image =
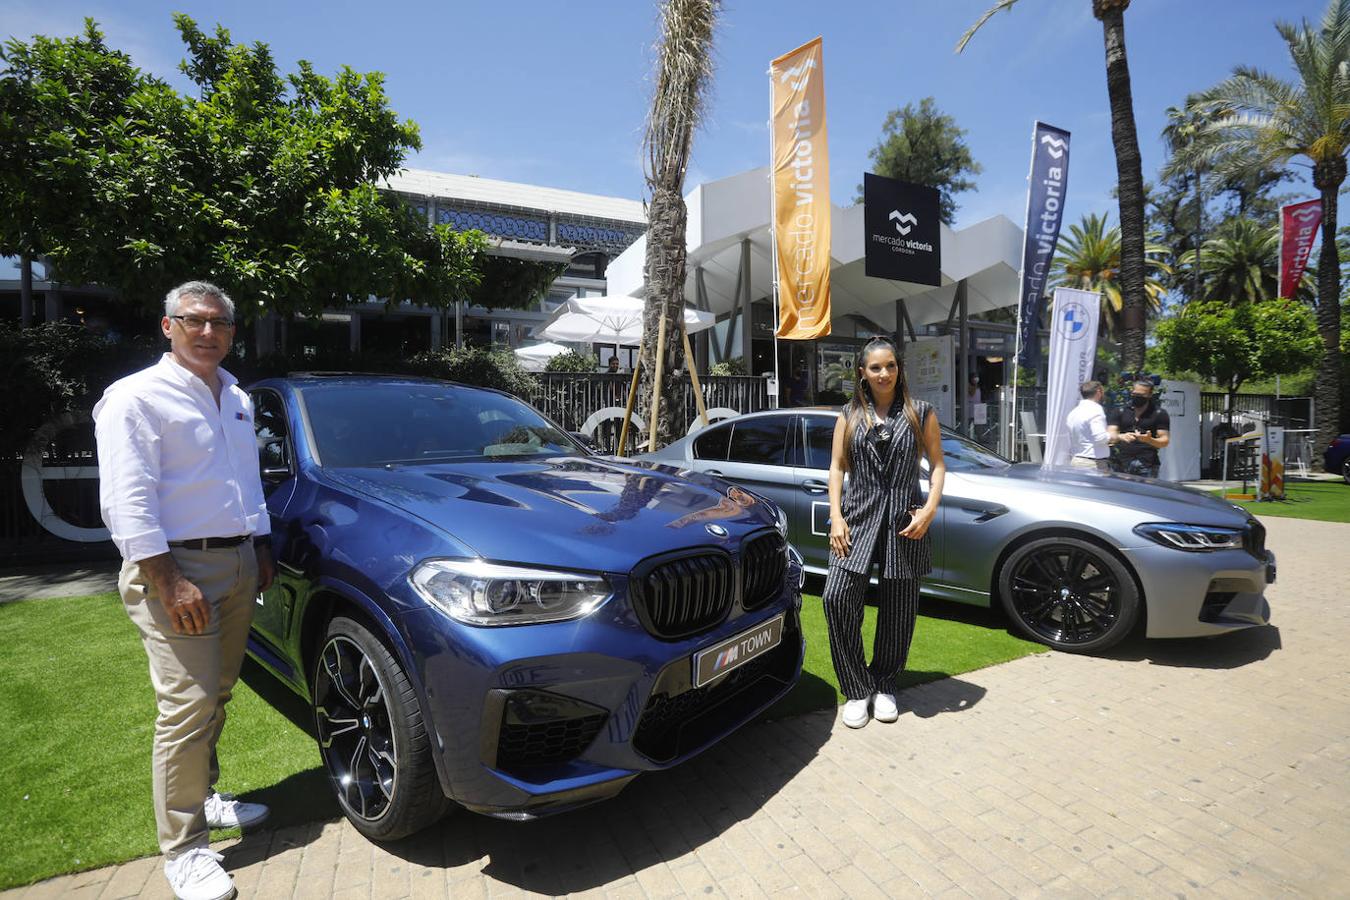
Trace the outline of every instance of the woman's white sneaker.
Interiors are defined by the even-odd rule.
[[[220,865],[224,857],[205,847],[194,847],[172,859],[166,859],[164,867],[166,877],[176,898],[180,900],[226,900],[236,894],[231,877]]]
[[[849,700],[843,705],[842,719],[844,724],[850,728],[860,728],[866,725],[869,718],[868,699]]]
[[[899,713],[894,695],[885,693],[876,693],[873,698],[873,706],[872,711],[873,715],[879,722],[890,723],[897,721]]]

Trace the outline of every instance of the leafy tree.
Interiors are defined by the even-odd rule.
[[[1089,214],[1070,226],[1069,233],[1061,239],[1052,267],[1051,279],[1056,286],[1095,291],[1101,294],[1101,322],[1106,335],[1114,339],[1121,333],[1124,298],[1120,277],[1122,259],[1120,228],[1108,225],[1108,217]],[[1160,309],[1166,287],[1155,275],[1167,275],[1171,270],[1163,258],[1167,248],[1151,242],[1145,246],[1146,263],[1153,274],[1145,281],[1145,294],[1149,312],[1156,314]]]
[[[1320,353],[1320,342],[1313,313],[1305,306],[1287,298],[1235,305],[1222,301],[1198,301],[1187,304],[1179,313],[1158,323],[1155,331],[1157,358],[1169,372],[1193,371],[1220,384],[1231,398],[1250,379],[1296,374],[1314,364]]]
[[[917,108],[912,104],[890,111],[883,122],[881,140],[869,153],[876,174],[937,188],[940,196],[940,219],[950,227],[958,207],[954,198],[956,194],[977,189],[976,183],[965,176],[981,174],[983,168],[974,160],[964,139],[966,130],[959,127],[952,117],[941,112],[931,96],[922,99]],[[862,201],[862,187],[858,186],[858,201]]]
[[[420,353],[398,368],[411,374],[445,379],[462,383],[502,390],[521,398],[527,398],[539,388],[539,381],[523,368],[514,353],[504,349],[466,346],[462,348],[448,348]]]
[[[482,235],[429,227],[393,195],[376,189],[376,182],[398,170],[408,150],[420,147],[416,126],[389,110],[382,76],[343,69],[330,80],[302,61],[293,75],[281,76],[266,45],[237,46],[223,27],[207,36],[188,16],[174,17],[188,54],[181,67],[199,91],[189,98],[132,68],[126,55],[109,49],[91,21],[82,38],[7,43],[0,86],[0,206],[21,210],[0,228],[0,251],[48,256],[61,280],[97,282],[149,307],[172,282],[208,277],[239,298],[242,316],[252,318],[267,310],[313,313],[353,297],[379,296],[444,306],[478,283]]]
[[[1204,241],[1198,260],[1195,250],[1189,251],[1181,258],[1182,265],[1197,274],[1200,285],[1198,299],[1245,303],[1274,298],[1279,292],[1279,226],[1263,226],[1248,218],[1239,217],[1225,221],[1217,230],[1214,236]],[[1311,294],[1312,276],[1305,271],[1303,278],[1306,293]]]
[[[646,422],[652,422],[651,401],[657,368],[663,372],[663,391],[656,429],[658,447],[678,438],[683,431],[682,383],[673,373],[684,368],[684,353],[678,330],[683,319],[686,254],[687,211],[681,194],[690,157],[693,133],[703,113],[712,76],[712,43],[721,0],[665,0],[661,8],[661,37],[658,43],[654,91],[644,136],[646,182],[651,194],[644,271],[646,291],[638,410]],[[664,356],[656,359],[660,320],[667,322]]]
[[[1133,111],[1131,85],[1125,43],[1124,14],[1131,0],[1091,0],[1093,14],[1103,25],[1107,85],[1112,124],[1112,134],[1117,166],[1121,249],[1119,281],[1122,304],[1121,324],[1123,340],[1123,361],[1127,369],[1142,370],[1145,354],[1144,334],[1148,293],[1146,287],[1145,197],[1140,154]],[[1018,0],[997,0],[962,36],[956,47],[958,54],[975,33],[997,12],[1010,9]]]
[[[1331,0],[1318,29],[1304,20],[1300,26],[1279,22],[1275,27],[1287,45],[1296,78],[1292,83],[1251,67],[1237,67],[1230,78],[1196,96],[1195,106],[1215,119],[1204,128],[1189,155],[1220,170],[1245,171],[1255,166],[1284,166],[1300,156],[1311,162],[1313,183],[1321,195],[1323,212],[1321,249],[1317,269],[1317,322],[1323,348],[1314,395],[1319,425],[1317,439],[1323,447],[1339,432],[1342,409],[1339,259],[1336,242],[1339,191],[1347,175],[1347,152],[1350,148],[1350,0]]]

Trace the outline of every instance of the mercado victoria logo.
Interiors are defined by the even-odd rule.
[[[940,239],[939,194],[935,188],[864,173],[865,275],[932,286],[940,286]]]

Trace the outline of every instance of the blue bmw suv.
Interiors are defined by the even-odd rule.
[[[614,796],[639,772],[673,766],[720,740],[791,689],[801,670],[800,560],[785,539],[786,518],[771,502],[715,478],[591,454],[537,411],[505,393],[428,379],[317,373],[265,380],[250,388],[278,571],[276,583],[258,599],[249,654],[312,705],[321,755],[340,806],[357,829],[374,840],[396,839],[433,823],[454,804],[485,814],[524,819]]]

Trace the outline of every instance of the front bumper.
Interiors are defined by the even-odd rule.
[[[627,599],[626,583],[616,582],[616,596],[585,620],[494,629],[463,626],[428,608],[410,613],[400,622],[416,659],[443,789],[456,802],[476,812],[519,820],[562,811],[614,796],[641,771],[661,769],[680,763],[716,743],[784,695],[799,677],[805,647],[799,621],[800,593],[796,578],[788,578],[778,599],[748,614],[737,606],[725,622],[707,632],[682,640],[660,640],[647,633]],[[700,689],[692,686],[692,659],[698,651],[784,614],[785,618],[780,644]]]
[[[1274,581],[1276,566],[1275,554],[1266,550],[1260,558],[1245,550],[1236,549],[1204,553],[1190,553],[1156,545],[1147,545],[1122,550],[1138,577],[1146,606],[1146,636],[1172,638],[1207,636],[1269,624],[1271,612],[1264,595],[1267,584]]]

